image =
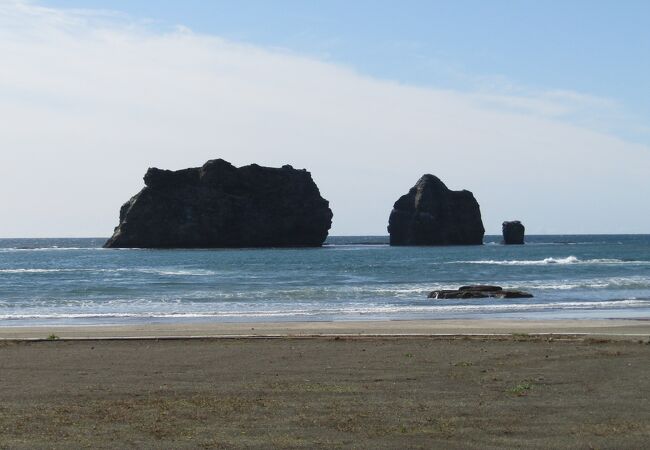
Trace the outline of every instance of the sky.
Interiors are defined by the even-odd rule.
[[[642,1],[354,1],[203,1],[0,0],[0,210],[0,237],[108,236],[117,224],[120,205],[143,187],[142,177],[149,166],[173,169],[202,165],[206,160],[221,157],[237,165],[256,163],[273,166],[288,164],[309,170],[334,211],[333,235],[384,234],[392,204],[425,173],[437,174],[452,189],[470,189],[479,201],[487,233],[499,234],[502,220],[521,219],[530,233],[648,233],[650,229],[650,26],[650,2]]]

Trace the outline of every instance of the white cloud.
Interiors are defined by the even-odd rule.
[[[282,51],[235,43],[181,29],[160,33],[115,14],[47,9],[18,1],[0,2],[0,205],[2,213],[0,236],[108,235],[115,226],[120,205],[141,188],[143,175],[149,165],[173,169],[200,165],[208,159],[220,157],[239,165],[251,163],[278,166],[286,163],[309,169],[335,214],[333,234],[384,234],[392,203],[424,173],[438,174],[450,187],[471,189],[480,202],[487,231],[499,233],[501,220],[520,218],[532,232],[649,232],[650,209],[646,207],[650,192],[647,174],[650,163],[650,149],[564,120],[567,113],[580,114],[580,106],[602,100],[581,97],[572,92],[553,92],[539,96],[481,92],[477,94],[414,87],[368,78],[346,68]]]

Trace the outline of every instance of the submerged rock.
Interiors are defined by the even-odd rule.
[[[327,236],[333,216],[328,201],[322,198],[308,171],[295,169],[288,165],[278,168],[263,167],[254,164],[238,168],[221,159],[207,161],[202,167],[173,171],[150,168],[144,176],[145,187],[120,208],[120,224],[103,247],[176,248],[256,247],[321,246]]]
[[[498,286],[490,285],[470,285],[466,286],[462,286],[458,288],[458,291],[465,291],[484,292],[503,291],[502,287]]]
[[[519,221],[504,221],[502,225],[503,243],[509,245],[519,245],[524,244],[525,226]]]
[[[528,292],[517,290],[506,290],[499,286],[483,285],[471,285],[469,286],[463,286],[456,290],[436,290],[431,292],[428,296],[428,298],[439,299],[462,299],[485,298],[530,298],[534,296]]]
[[[458,191],[451,191],[438,177],[428,174],[421,177],[413,188],[395,202],[394,207],[390,215],[388,229],[391,245],[479,245],[483,243],[484,230],[479,205],[471,192],[466,190]]]

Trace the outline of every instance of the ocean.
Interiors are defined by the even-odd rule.
[[[537,319],[650,318],[650,235],[528,235],[525,246],[500,246],[500,236],[486,236],[484,246],[428,247],[390,247],[386,236],[329,237],[324,247],[305,249],[237,249],[181,250],[101,249],[106,238],[60,239],[0,239],[0,326],[129,324],[144,323],[212,321],[248,322],[267,321],[312,321],[495,318]],[[426,297],[431,290],[456,288],[465,284],[492,284],[532,292],[534,299],[431,300]]]

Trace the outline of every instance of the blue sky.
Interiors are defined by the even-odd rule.
[[[613,233],[647,233],[650,228],[650,209],[642,207],[650,196],[650,69],[650,2],[566,1],[449,1],[445,2],[329,1],[202,1],[0,0],[0,192],[17,193],[0,197],[0,237],[108,236],[117,222],[120,206],[143,187],[142,177],[149,166],[171,169],[201,166],[207,159],[223,158],[238,166],[253,163],[276,167],[286,164],[308,169],[334,211],[332,235],[384,234],[392,204],[425,173],[437,174],[451,189],[469,189],[478,199],[487,233],[500,233],[502,220],[522,219],[530,234]]]
[[[404,83],[443,88],[513,92],[534,92],[548,90],[567,90],[612,101],[615,109],[633,124],[611,125],[624,138],[650,143],[650,131],[636,127],[650,122],[650,2],[646,0],[608,1],[604,0],[492,1],[390,1],[380,0],[284,1],[243,0],[233,1],[169,0],[147,1],[121,0],[48,0],[39,4],[67,8],[92,8],[120,11],[138,20],[152,20],[152,26],[163,28],[184,25],[196,32],[221,36],[230,40],[285,49],[317,58],[345,64],[365,74]],[[601,126],[606,126],[607,117],[602,117]]]

